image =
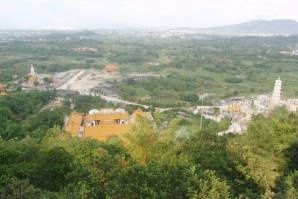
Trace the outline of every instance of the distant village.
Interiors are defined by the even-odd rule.
[[[129,29],[123,30],[111,29],[93,30],[93,32],[97,34],[97,37],[108,38],[127,38],[131,37],[152,39],[155,38],[165,38],[163,39],[170,38],[202,38],[198,31],[194,29],[184,28],[186,29],[180,29],[159,30],[147,29]],[[43,37],[37,38],[40,36],[49,35],[53,33],[52,31],[43,30],[37,31],[33,31],[35,30],[29,31],[15,30],[13,31],[7,31],[7,33],[5,31],[1,32],[4,37],[2,40],[8,40],[21,39],[25,41],[31,41],[36,39],[41,40],[47,40]],[[67,30],[63,32],[66,34],[71,34],[74,32],[70,30]],[[81,39],[89,39],[88,36],[84,37],[85,36],[80,36]],[[71,37],[66,36],[65,39],[67,40],[71,40]],[[6,34],[11,36],[5,38]],[[149,42],[151,40],[146,40]],[[1,39],[1,33],[0,36]]]
[[[17,80],[13,83],[21,84],[23,91],[28,91],[34,89],[40,90],[40,91],[57,89],[59,95],[71,95],[76,94],[89,95],[103,95],[113,97],[119,97],[121,91],[116,89],[112,83],[119,82],[129,79],[133,79],[135,80],[148,78],[150,76],[140,75],[120,75],[120,69],[117,65],[107,64],[102,71],[95,70],[92,68],[89,70],[74,70],[62,72],[53,75],[47,74],[40,74],[36,72],[33,65],[31,65],[27,80]],[[6,94],[4,91],[7,85],[1,85],[2,96]],[[45,81],[45,78],[52,81],[50,83]]]

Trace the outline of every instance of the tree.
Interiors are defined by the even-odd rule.
[[[198,180],[198,186],[196,187],[191,187],[190,186],[188,195],[189,194],[191,199],[229,199],[230,195],[229,191],[230,187],[225,183],[227,182],[221,182],[219,178],[217,178],[214,171],[206,170],[204,172],[204,178]]]
[[[48,77],[44,77],[43,80],[44,82],[49,83],[53,83],[53,80],[52,79]]]
[[[213,111],[215,115],[219,115],[220,113],[220,108],[218,107],[213,107]]]
[[[0,128],[1,132],[4,132],[4,130],[6,127],[7,126],[7,122],[11,120],[12,118],[12,113],[9,108],[5,107],[0,107]]]
[[[36,116],[32,116],[30,119],[31,129],[33,130],[37,129],[42,125],[48,126],[48,128],[52,128],[55,125],[63,126],[64,122],[62,113],[61,111],[57,109],[53,110],[45,110],[36,114]]]
[[[59,199],[74,199],[100,198],[105,198],[104,194],[100,188],[101,187],[92,186],[86,182],[84,181],[80,181],[77,183],[69,183],[59,194]]]
[[[136,82],[135,81],[133,78],[129,78],[126,82],[127,86],[134,86]]]
[[[222,131],[228,129],[228,128],[231,124],[231,119],[227,117],[226,117],[222,118],[222,119],[219,124],[219,131]]]
[[[137,114],[136,120],[134,125],[131,127],[129,132],[124,135],[124,138],[127,139],[127,143],[126,147],[130,153],[132,157],[136,159],[136,160],[145,164],[152,158],[155,152],[155,148],[154,145],[157,141],[157,137],[155,132],[153,131],[151,122],[145,117],[141,116],[142,115]]]
[[[171,165],[161,162],[149,162],[148,165],[135,164],[126,168],[118,168],[108,173],[107,176],[106,182],[104,185],[107,198],[131,198],[135,199],[140,198],[171,198],[176,199],[183,198],[187,198],[187,189],[192,183],[193,175],[189,172],[188,167],[182,164]]]
[[[287,160],[284,156],[285,155],[291,159],[296,157],[296,148],[295,144],[291,145],[296,139],[297,119],[297,115],[293,113],[288,113],[284,107],[280,107],[271,113],[270,117],[267,118],[260,114],[253,116],[251,121],[248,126],[247,131],[241,135],[229,140],[227,147],[233,158],[241,163],[241,169],[239,171],[255,181],[266,193],[270,195],[271,191],[275,188],[277,179],[281,176],[283,172],[287,171]],[[296,163],[295,161],[289,160],[288,165],[291,168],[295,167]]]
[[[48,150],[40,152],[36,167],[36,173],[35,175],[36,181],[35,185],[41,188],[51,191],[58,191],[67,184],[67,179],[66,181],[65,175],[72,170],[72,169],[71,165],[73,160],[73,156],[71,155],[62,147],[61,147],[56,146]]]
[[[38,80],[37,82],[36,80],[34,83],[35,86],[38,86],[39,84]]]
[[[161,114],[160,110],[156,110],[153,115],[154,116],[154,120],[158,127],[159,125],[159,128],[162,124],[163,120],[162,112]]]
[[[46,192],[41,190],[42,189],[36,188],[30,184],[28,179],[21,180],[19,179],[9,179],[4,187],[0,188],[0,199],[14,199],[18,198],[27,199],[36,199],[45,198]]]
[[[230,83],[235,83],[233,84],[237,83],[241,83],[242,81],[242,79],[234,77],[230,77],[232,78],[227,78],[223,81]]]

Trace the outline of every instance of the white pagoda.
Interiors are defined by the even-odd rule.
[[[30,75],[36,77],[37,75],[35,71],[34,72],[34,68],[32,64],[31,63],[30,74]]]
[[[282,81],[280,80],[280,76],[275,82],[274,88],[271,100],[271,104],[272,108],[273,108],[280,105],[280,97],[281,91]]]

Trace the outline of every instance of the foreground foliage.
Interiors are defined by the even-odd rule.
[[[219,123],[205,119],[202,122],[204,129],[200,130],[200,116],[189,115],[187,119],[176,118],[174,110],[163,113],[157,111],[153,112],[154,122],[140,116],[136,118],[137,123],[124,136],[124,143],[118,136],[113,136],[104,141],[100,141],[87,138],[79,139],[71,136],[61,128],[61,124],[47,123],[54,112],[48,111],[38,113],[32,110],[36,117],[29,117],[29,124],[24,120],[16,120],[11,114],[17,111],[3,97],[0,102],[7,105],[2,107],[3,113],[1,120],[3,138],[0,141],[0,198],[127,198],[210,198],[214,199],[231,198],[297,198],[298,190],[297,184],[298,180],[297,168],[298,148],[297,132],[298,128],[298,114],[290,113],[283,107],[275,110],[267,117],[260,115],[254,115],[246,131],[241,135],[230,134],[218,137],[217,132],[224,130],[229,126],[229,121],[226,117]],[[87,98],[74,97],[80,110],[86,100],[95,105],[106,106],[105,102]],[[3,131],[17,126],[14,131],[15,135],[19,139],[9,139]],[[181,128],[190,133],[183,136],[175,133]],[[28,136],[24,136],[22,129],[26,126]],[[164,126],[163,120],[171,121],[168,126]],[[64,106],[56,111],[66,111]],[[13,95],[9,99],[14,100]],[[36,120],[37,116],[41,121]]]

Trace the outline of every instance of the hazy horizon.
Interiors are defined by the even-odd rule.
[[[192,0],[185,0],[182,2],[178,0],[154,0],[145,2],[133,0],[125,0],[103,1],[89,0],[81,1],[75,0],[71,1],[45,0],[3,0],[0,9],[0,29],[91,29],[132,27],[155,28],[189,27],[194,28],[201,28],[243,23],[248,21],[261,19],[264,20],[289,19],[298,21],[298,14],[293,0],[284,1],[278,0],[252,0],[248,2],[243,0],[230,0],[222,1],[216,0],[208,2],[203,2]]]

